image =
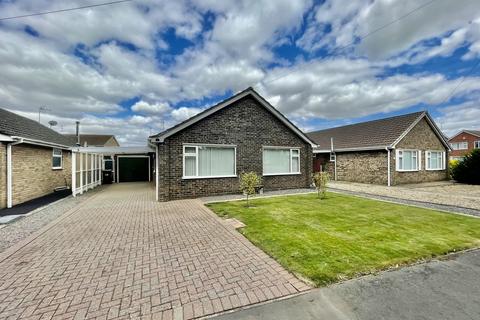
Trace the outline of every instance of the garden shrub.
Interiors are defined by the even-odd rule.
[[[480,149],[475,149],[465,156],[463,160],[458,162],[459,163],[451,167],[451,172],[452,178],[458,182],[470,184],[480,184]]]
[[[327,172],[317,172],[313,174],[312,179],[313,177],[313,182],[317,191],[318,197],[323,199],[326,195],[327,188],[329,180],[330,180],[329,175]]]

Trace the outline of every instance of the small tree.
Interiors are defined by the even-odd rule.
[[[326,197],[327,188],[329,180],[329,174],[326,172],[317,172],[313,174],[313,182],[317,191],[318,197],[322,199]]]
[[[245,195],[246,193],[247,201],[247,207],[250,207],[249,198],[250,195],[254,195],[256,192],[256,188],[258,188],[261,184],[261,178],[254,172],[245,172],[247,173],[242,173],[240,176],[240,189]]]

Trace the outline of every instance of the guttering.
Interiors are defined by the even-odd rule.
[[[71,146],[42,141],[43,140],[39,140],[28,138],[26,138],[18,136],[12,136],[11,138],[16,140],[20,140],[20,138],[23,142],[21,143],[36,145],[48,147],[64,149],[71,149]]]
[[[15,140],[11,138],[12,137],[7,135],[1,134],[0,135],[0,142],[11,142],[15,141]]]
[[[13,186],[12,165],[13,167],[12,158],[12,146],[24,143],[24,140],[21,138],[13,142],[7,144],[7,208],[11,208],[13,205]]]
[[[369,147],[365,147],[345,148],[335,148],[334,152],[341,152],[360,151],[368,151],[383,150],[388,147],[390,148],[390,146],[367,146]],[[330,149],[326,150],[327,149],[323,149],[319,150],[313,150],[313,153],[329,153],[333,150]]]

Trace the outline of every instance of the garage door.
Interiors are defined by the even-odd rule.
[[[149,157],[118,157],[118,182],[128,182],[145,181],[149,181]]]

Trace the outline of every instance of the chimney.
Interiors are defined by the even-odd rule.
[[[77,145],[80,146],[80,131],[79,133],[80,125],[80,121],[76,121],[76,133],[77,141]]]

